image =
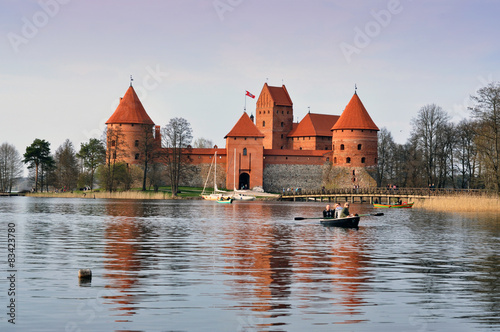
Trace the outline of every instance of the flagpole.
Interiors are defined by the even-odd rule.
[[[245,98],[244,96],[245,100],[244,107],[244,112],[246,112],[246,97],[247,95],[245,91]]]

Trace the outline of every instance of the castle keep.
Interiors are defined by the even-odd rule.
[[[375,180],[369,174],[377,166],[377,134],[379,130],[368,113],[356,92],[340,115],[308,113],[299,123],[293,123],[293,103],[285,86],[278,87],[270,86],[266,83],[263,87],[256,104],[255,118],[244,112],[232,128],[225,136],[226,148],[194,149],[185,149],[184,153],[188,158],[193,176],[185,180],[184,186],[203,186],[214,157],[217,156],[218,187],[230,189],[253,188],[260,187],[269,192],[279,192],[285,188],[317,189],[323,187],[349,187],[356,186],[365,187],[376,186]],[[106,123],[108,129],[108,153],[114,153],[116,158],[129,164],[140,164],[144,159],[146,154],[162,153],[160,130],[149,117],[131,85],[115,111]],[[123,148],[114,150],[110,147],[119,145]],[[145,150],[144,146],[151,146],[150,150]]]

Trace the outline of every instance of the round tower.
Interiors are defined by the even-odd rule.
[[[355,167],[365,167],[376,166],[378,161],[377,144],[377,133],[379,129],[372,120],[358,96],[356,91],[340,117],[332,128],[332,161],[334,166]]]
[[[106,123],[107,127],[107,156],[108,160],[113,160],[124,162],[128,164],[137,163],[144,159],[144,154],[152,150],[155,141],[159,141],[159,129],[147,114],[132,85],[130,85],[123,98],[121,98],[118,106],[113,114]]]

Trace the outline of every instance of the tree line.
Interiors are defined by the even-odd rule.
[[[185,168],[186,162],[183,150],[191,147],[192,138],[192,130],[188,121],[182,118],[173,118],[161,131],[161,146],[166,149],[156,149],[154,137],[154,129],[150,126],[143,126],[142,139],[135,142],[138,152],[137,164],[131,165],[121,161],[130,148],[127,144],[125,137],[119,127],[115,129],[107,128],[100,139],[92,138],[82,144],[77,152],[72,142],[68,139],[52,153],[49,142],[43,139],[35,139],[22,156],[13,145],[4,142],[0,147],[0,192],[11,192],[15,183],[23,174],[24,165],[28,167],[30,181],[33,185],[31,191],[40,192],[52,190],[59,191],[71,191],[76,189],[93,190],[96,184],[106,191],[127,190],[135,184],[142,184],[142,190],[153,189],[157,191],[160,185],[170,185],[174,196],[178,191],[179,184],[186,175]],[[194,148],[209,148],[213,146],[212,141],[204,138],[198,138],[194,143]]]
[[[435,104],[429,104],[422,107],[411,121],[412,130],[410,136],[405,144],[398,144],[394,142],[392,135],[385,127],[380,130],[378,140],[378,166],[376,172],[378,186],[384,186],[388,184],[397,184],[398,186],[419,188],[423,187],[473,189],[487,189],[500,192],[500,83],[494,82],[478,90],[471,98],[474,105],[469,108],[471,116],[455,124],[450,121],[450,115],[439,106]]]

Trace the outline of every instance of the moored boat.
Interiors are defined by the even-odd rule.
[[[235,200],[251,201],[256,199],[256,197],[255,196],[247,195],[239,193],[235,194],[230,197]]]
[[[353,217],[339,218],[328,218],[320,219],[320,223],[325,226],[343,227],[346,228],[357,228],[359,223],[360,217],[358,216],[351,216]]]
[[[217,203],[226,204],[231,204],[233,200],[234,199],[227,197],[229,198],[222,197],[221,198],[216,200]]]
[[[412,208],[414,202],[410,203],[407,203],[405,202],[401,204],[373,204],[374,208]]]

